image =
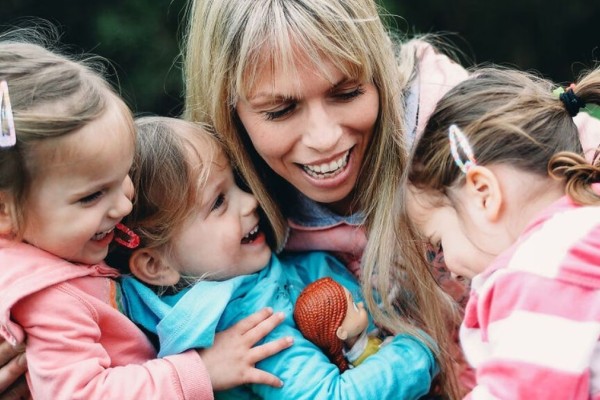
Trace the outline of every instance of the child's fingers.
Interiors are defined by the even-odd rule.
[[[251,349],[250,358],[250,362],[254,364],[279,352],[289,347],[293,344],[293,337],[284,337],[255,347]]]
[[[284,320],[285,316],[282,312],[277,312],[266,318],[244,333],[245,338],[253,345],[262,339],[266,336],[278,325]]]
[[[268,385],[274,387],[282,387],[283,383],[280,379],[271,374],[261,370],[255,368],[246,374],[247,383],[252,384],[263,384]]]
[[[230,330],[238,332],[243,335],[258,325],[265,320],[273,315],[273,310],[267,307],[241,320],[231,327]]]
[[[0,393],[4,392],[6,389],[23,376],[27,369],[25,355],[23,352],[16,357],[12,359],[7,363],[0,368]]]

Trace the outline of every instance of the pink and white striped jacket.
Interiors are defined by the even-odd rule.
[[[594,399],[600,398],[600,207],[578,206],[565,196],[543,212],[528,226],[515,245],[499,256],[489,268],[472,280],[472,290],[461,329],[460,338],[466,358],[476,369],[476,386],[467,399]]]

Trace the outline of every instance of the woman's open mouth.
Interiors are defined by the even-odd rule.
[[[302,164],[302,167],[305,172],[312,177],[318,179],[325,179],[333,177],[341,173],[344,169],[348,163],[349,156],[352,149],[346,151],[343,155],[336,160],[326,163],[314,165],[310,165]]]

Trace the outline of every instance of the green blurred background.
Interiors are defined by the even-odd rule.
[[[600,34],[598,30],[600,18],[600,0],[463,0],[455,1],[433,0],[380,0],[380,4],[393,16],[386,20],[394,29],[405,35],[432,32],[448,32],[453,43],[463,54],[463,65],[490,62],[537,71],[558,82],[571,82],[582,70],[597,65],[600,58]],[[116,67],[114,76],[130,106],[136,111],[176,116],[180,113],[182,104],[181,68],[178,56],[187,0],[106,0],[92,1],[70,0],[0,0],[0,31],[15,25],[26,25],[31,16],[47,19],[57,26],[62,35],[62,41],[78,52],[91,52],[106,57]]]

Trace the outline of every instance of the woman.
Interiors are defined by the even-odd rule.
[[[419,131],[438,98],[452,86],[467,76],[465,71],[421,40],[397,46],[386,33],[373,0],[334,0],[256,1],[232,0],[210,1],[197,0],[192,6],[186,53],[186,118],[211,123],[224,138],[245,181],[258,198],[271,225],[275,247],[293,250],[322,249],[336,252],[357,276],[363,249],[365,253],[362,273],[368,283],[377,275],[377,290],[385,295],[383,311],[370,300],[370,309],[379,323],[392,332],[404,331],[418,334],[418,327],[432,335],[442,350],[448,349],[448,319],[452,320],[452,306],[429,277],[429,271],[418,271],[419,277],[403,274],[402,289],[411,299],[394,308],[393,288],[400,287],[398,278],[390,285],[390,275],[399,271],[378,269],[373,261],[379,257],[393,258],[379,242],[391,239],[392,222],[389,217],[406,159],[406,141]],[[450,367],[444,351],[437,351],[443,373]],[[442,376],[446,392],[455,393],[453,381]],[[363,284],[366,295],[372,294],[371,284]]]

